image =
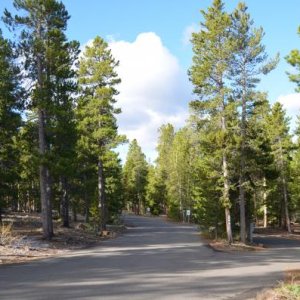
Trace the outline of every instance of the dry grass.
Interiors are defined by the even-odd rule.
[[[0,245],[5,246],[10,245],[16,240],[16,236],[13,235],[13,233],[12,229],[13,223],[3,224],[5,223],[3,223],[0,228]]]
[[[228,252],[239,252],[256,251],[260,251],[266,249],[262,246],[264,245],[244,245],[246,244],[236,242],[229,245],[227,241],[223,240],[220,240],[216,241],[208,241],[209,246],[215,250],[217,251]]]
[[[277,298],[281,300],[300,300],[300,285],[296,283],[287,284],[282,283],[280,286],[275,289],[276,295],[277,293]]]
[[[105,237],[95,233],[88,224],[77,222],[71,222],[70,228],[63,228],[58,220],[54,220],[54,237],[49,241],[43,239],[40,218],[40,214],[34,213],[29,214],[23,213],[12,213],[5,215],[4,225],[0,226],[0,264],[17,263],[39,258],[54,256],[70,251],[96,245],[105,239],[114,238],[118,233],[117,228],[111,228],[107,231]]]
[[[267,289],[263,291],[257,295],[256,300],[300,300],[300,270],[290,270],[285,273],[285,278],[284,282],[279,283],[275,288],[271,289]]]

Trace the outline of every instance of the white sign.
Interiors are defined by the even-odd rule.
[[[191,212],[190,210],[186,210],[186,215],[189,216],[190,216]]]

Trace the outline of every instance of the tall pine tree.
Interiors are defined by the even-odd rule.
[[[39,164],[40,188],[42,213],[43,233],[44,238],[50,239],[53,235],[51,192],[52,188],[52,177],[50,173],[52,140],[51,132],[56,115],[57,105],[57,85],[58,71],[62,57],[61,56],[65,42],[65,37],[64,32],[67,27],[67,23],[69,16],[63,3],[55,0],[14,0],[13,4],[16,10],[20,11],[20,15],[13,16],[5,9],[4,22],[13,29],[22,28],[19,37],[19,51],[25,68],[26,80],[31,84],[30,95],[30,104],[29,108],[35,111],[38,117],[39,149],[40,160]]]
[[[106,190],[106,176],[104,168],[104,157],[108,151],[115,147],[120,143],[125,141],[125,137],[118,134],[118,129],[116,117],[121,111],[115,107],[116,100],[115,96],[119,93],[115,86],[121,82],[116,72],[118,62],[113,57],[107,43],[101,38],[98,35],[93,41],[91,46],[87,46],[79,63],[79,79],[80,97],[77,110],[78,124],[78,128],[80,136],[79,147],[86,151],[87,154],[92,156],[97,165],[98,187],[98,199],[100,219],[99,230],[102,231],[106,228],[106,224],[108,217],[108,208]]]
[[[189,71],[189,77],[194,86],[194,93],[200,98],[190,103],[194,113],[203,119],[208,119],[216,125],[214,131],[217,136],[218,144],[218,150],[221,154],[222,194],[220,198],[222,204],[225,210],[226,229],[228,242],[231,243],[233,239],[232,237],[231,214],[230,215],[231,202],[229,197],[230,189],[230,180],[228,154],[228,118],[231,109],[229,103],[230,91],[226,83],[229,73],[229,68],[232,52],[234,48],[230,34],[231,21],[230,17],[224,10],[224,3],[220,0],[214,0],[212,6],[205,11],[201,11],[204,20],[201,24],[201,28],[199,32],[193,33],[192,38],[193,49],[194,53],[192,66]]]
[[[268,122],[267,133],[270,139],[272,152],[275,158],[276,168],[279,174],[278,180],[279,198],[280,200],[278,209],[279,209],[278,216],[281,221],[281,225],[285,227],[291,233],[289,198],[290,197],[289,192],[288,186],[289,180],[289,174],[290,170],[289,163],[293,146],[290,134],[289,133],[289,118],[286,117],[286,114],[281,104],[277,102],[272,107],[271,114],[268,116],[267,121]]]
[[[241,242],[246,243],[246,213],[245,208],[246,204],[245,193],[245,187],[247,184],[247,154],[250,144],[248,130],[248,120],[256,101],[255,89],[260,80],[259,75],[269,73],[276,65],[278,59],[266,63],[267,56],[265,52],[265,48],[262,44],[262,39],[264,34],[262,28],[257,29],[253,27],[253,22],[247,12],[247,6],[243,3],[239,3],[237,8],[232,15],[232,40],[235,45],[231,63],[231,75],[233,82],[234,97],[240,110],[240,144],[239,148],[240,160],[239,183],[240,228],[240,236]]]

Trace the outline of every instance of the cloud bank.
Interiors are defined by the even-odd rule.
[[[126,135],[131,140],[135,138],[142,147],[145,154],[153,161],[158,134],[157,131],[162,124],[171,123],[176,127],[183,126],[188,116],[188,102],[191,97],[191,88],[185,71],[181,70],[180,66],[177,59],[163,44],[159,36],[152,32],[139,34],[134,42],[121,41],[110,41],[109,44],[113,55],[120,63],[117,71],[122,81],[118,88],[119,92],[117,105],[122,108],[122,113],[118,116],[119,132]],[[123,160],[124,162],[124,154],[120,153]]]

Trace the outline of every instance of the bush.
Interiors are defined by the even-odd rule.
[[[172,204],[174,205],[170,205],[168,212],[168,217],[173,220],[178,221],[180,220],[180,211],[178,205]]]

